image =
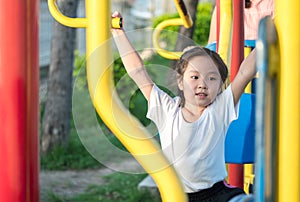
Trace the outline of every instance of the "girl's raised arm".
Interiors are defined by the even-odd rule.
[[[153,86],[153,82],[149,76],[146,70],[143,62],[141,58],[130,42],[123,28],[112,28],[111,31],[112,34],[117,47],[124,65],[126,70],[129,75],[135,82],[147,100],[149,100],[151,91]],[[112,18],[117,17],[121,18],[122,17],[119,12],[115,12],[112,14]]]
[[[254,77],[257,71],[256,70],[256,49],[254,49],[242,63],[238,72],[236,76],[232,82],[231,83],[231,87],[234,99],[234,104],[236,104],[239,100],[247,85]]]

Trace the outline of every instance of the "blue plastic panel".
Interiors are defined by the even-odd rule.
[[[255,94],[248,94],[244,93],[241,97],[240,102],[239,115],[238,119],[231,124],[228,131],[225,142],[225,159],[226,163],[232,163],[241,164],[250,163],[254,163],[254,159],[255,153],[254,154],[255,136]]]

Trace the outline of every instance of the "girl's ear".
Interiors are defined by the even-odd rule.
[[[183,82],[182,75],[181,77],[178,73],[177,75],[177,83],[179,90],[181,90],[182,92],[183,88]]]
[[[220,95],[218,94],[222,93],[222,87],[220,87],[217,95]]]

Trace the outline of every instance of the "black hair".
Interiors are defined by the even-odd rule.
[[[188,48],[188,50],[183,53],[178,62],[176,66],[177,80],[183,79],[182,78],[184,73],[188,65],[188,63],[193,57],[198,56],[207,56],[211,58],[213,62],[216,66],[220,74],[223,83],[225,82],[228,76],[228,69],[226,65],[222,59],[219,55],[219,54],[214,51],[211,50],[204,47],[197,46],[193,46],[195,47]],[[178,94],[180,98],[181,96],[182,104],[180,105],[184,106],[184,98],[183,93],[182,91],[178,89]]]
[[[251,6],[251,0],[245,0],[245,8],[250,8]]]
[[[226,79],[228,75],[228,69],[226,65],[222,59],[219,55],[219,54],[214,51],[211,50],[204,47],[196,46],[195,46],[184,52],[182,56],[180,57],[179,61],[176,66],[176,72],[180,75],[182,76],[184,73],[188,64],[188,63],[193,57],[198,56],[209,56],[217,67],[221,77],[223,83]]]

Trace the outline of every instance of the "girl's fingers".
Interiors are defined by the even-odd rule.
[[[121,17],[121,15],[118,11],[114,11],[112,15],[112,17]]]

